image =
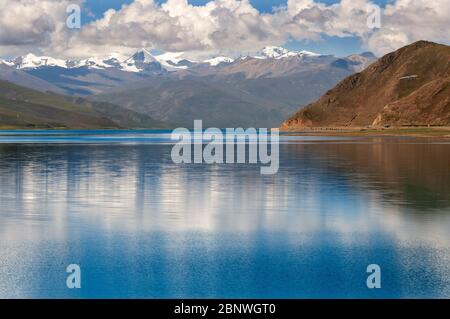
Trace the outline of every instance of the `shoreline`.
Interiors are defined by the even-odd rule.
[[[284,135],[315,136],[331,136],[354,137],[416,137],[439,138],[450,138],[450,126],[440,127],[393,127],[387,128],[337,127],[309,127],[294,129],[280,128],[279,132]],[[4,127],[0,126],[0,136],[4,130],[10,132],[14,131],[18,132],[49,131],[61,132],[80,131],[101,131],[105,132],[112,131],[171,131],[170,129],[152,128],[145,129],[143,128],[136,129],[116,128],[80,128],[76,129],[58,128],[22,128]]]
[[[424,126],[422,127],[401,127],[379,128],[367,128],[357,127],[353,128],[343,127],[322,127],[291,129],[281,128],[280,132],[284,134],[291,135],[318,136],[332,136],[376,137],[385,137],[389,136],[398,137],[419,137],[442,138],[450,138],[450,126],[442,127],[430,127]]]

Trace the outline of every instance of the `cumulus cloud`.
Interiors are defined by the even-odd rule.
[[[23,53],[24,50],[45,51],[49,50],[61,36],[65,32],[66,8],[71,3],[76,3],[81,4],[81,1],[67,0],[0,0],[0,54],[5,55]]]
[[[96,51],[104,49],[109,51],[111,46],[128,48],[151,47],[167,51],[249,51],[270,44],[282,44],[287,40],[288,36],[284,31],[273,26],[273,16],[268,14],[262,14],[252,6],[248,0],[218,0],[212,1],[203,6],[192,6],[185,0],[170,0],[160,5],[151,0],[136,0],[129,5],[123,6],[120,11],[111,10],[107,11],[102,18],[87,25],[77,34],[71,38],[68,44],[68,49],[73,51],[84,50],[81,46],[96,47]]]
[[[109,10],[99,19],[85,25],[78,31],[70,31],[64,28],[66,15],[65,9],[68,4],[78,1],[60,0],[2,0],[0,6],[0,54],[4,54],[5,48],[18,50],[25,47],[69,57],[81,57],[116,52],[127,53],[140,47],[155,48],[166,51],[181,51],[209,53],[240,53],[253,52],[267,45],[281,45],[290,40],[318,40],[324,35],[342,37],[359,37],[367,49],[379,54],[383,54],[420,39],[449,43],[450,15],[450,0],[394,0],[381,11],[381,27],[375,30],[368,27],[368,9],[371,4],[370,0],[344,0],[328,5],[315,0],[288,0],[286,5],[275,9],[272,13],[261,13],[247,0],[213,0],[201,6],[190,5],[187,0],[169,0],[161,5],[152,0],[136,0],[118,10]]]
[[[380,53],[385,53],[396,49],[402,46],[418,40],[428,40],[446,43],[450,42],[450,0],[435,0],[431,1],[423,0],[399,0],[387,6],[382,15],[383,21],[381,29],[377,32],[368,37],[366,43],[367,47]]]
[[[449,43],[450,39],[449,33],[450,27],[450,0],[396,0],[381,10],[381,26],[377,29],[373,29],[368,26],[367,20],[372,11],[373,3],[366,0],[342,0],[337,4],[327,5],[311,0],[289,0],[286,9],[278,13],[283,21],[287,31],[292,38],[299,39],[317,38],[324,34],[339,37],[354,36],[360,38],[367,49],[381,55],[418,40],[428,40]]]

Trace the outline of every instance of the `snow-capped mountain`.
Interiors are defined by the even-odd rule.
[[[314,57],[321,56],[320,54],[308,51],[303,50],[301,51],[291,51],[286,49],[282,47],[270,46],[263,48],[255,57],[255,58],[262,59],[281,59],[293,57]]]
[[[12,60],[0,60],[0,63],[17,69],[24,70],[37,69],[49,67],[57,67],[65,69],[68,69],[85,67],[97,69],[103,69],[116,66],[118,61],[111,57],[103,59],[94,57],[82,60],[69,60],[57,59],[52,57],[44,56],[37,56],[31,53],[21,56],[16,58]]]
[[[148,50],[143,48],[134,53],[131,57],[126,60],[125,62],[130,63],[143,63],[147,64],[156,63],[158,62],[155,58]]]
[[[14,65],[14,63],[10,61],[0,59],[0,65],[4,65],[6,66],[13,67]]]
[[[212,66],[217,66],[220,64],[224,64],[233,63],[235,60],[231,58],[222,56],[218,56],[220,57],[216,57],[209,59],[208,59],[204,61],[203,62],[208,64]]]
[[[274,82],[275,87],[282,88],[279,92],[289,90],[291,86],[297,86],[304,81],[303,74],[316,74],[324,71],[327,75],[317,75],[320,83],[328,83],[325,78],[332,75],[340,79],[354,72],[359,72],[372,62],[376,58],[371,54],[367,53],[340,58],[329,55],[321,55],[306,51],[290,51],[281,47],[266,47],[256,54],[243,57],[235,58],[224,56],[215,56],[203,59],[194,59],[185,53],[181,52],[175,53],[171,52],[159,53],[145,49],[141,49],[127,56],[116,54],[111,54],[105,57],[92,57],[81,60],[64,60],[51,57],[29,54],[10,60],[0,60],[0,79],[20,84],[26,83],[30,87],[41,90],[49,90],[60,93],[83,96],[101,93],[119,87],[123,88],[128,85],[138,87],[149,81],[178,81],[187,77],[192,78],[209,77],[218,81],[231,81],[225,83],[235,83],[239,78],[250,79],[263,83],[269,82],[273,79],[288,78],[300,78],[299,82]]]
[[[128,72],[132,72],[155,71],[162,71],[162,67],[158,60],[146,49],[141,49],[136,52],[129,58],[124,61],[120,64],[122,70]]]
[[[73,61],[68,63],[68,68],[77,68],[86,67],[92,69],[120,68],[122,62],[127,58],[116,54],[115,54],[102,58],[93,57],[83,60],[77,61]]]
[[[16,58],[12,60],[0,60],[0,63],[18,69],[22,70],[39,69],[49,67],[57,67],[67,69],[85,68],[94,69],[98,69],[117,68],[127,72],[139,72],[153,70],[160,70],[161,66],[157,59],[149,52],[144,49],[140,49],[129,58],[117,54],[113,54],[106,57],[92,57],[81,60],[69,60],[57,59],[52,57],[42,56],[37,56],[31,53]]]
[[[125,72],[141,73],[142,72],[159,72],[185,70],[192,68],[198,65],[207,65],[214,67],[221,65],[234,63],[236,59],[225,56],[218,56],[199,61],[186,57],[185,52],[168,52],[155,55],[146,49],[140,49],[129,57],[116,54],[105,57],[92,57],[81,60],[66,60],[45,56],[37,56],[31,53],[16,58],[12,60],[0,60],[0,64],[24,70],[37,69],[49,67],[57,67],[67,69],[81,68],[96,69],[100,70],[104,69],[115,68]],[[319,54],[307,51],[290,51],[284,48],[271,46],[263,48],[257,55],[251,56],[241,57],[241,60],[252,58],[255,59],[281,59],[293,57],[316,57],[321,55]]]
[[[188,69],[193,66],[197,64],[198,62],[192,59],[189,59],[185,57],[183,52],[167,52],[154,56],[157,61],[165,68],[169,70],[176,69]]]
[[[44,56],[37,56],[31,53],[23,56],[18,57],[13,60],[8,62],[13,64],[17,69],[32,69],[42,67],[56,67],[67,68],[67,61],[50,57]]]

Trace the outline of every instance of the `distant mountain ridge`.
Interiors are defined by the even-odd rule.
[[[82,98],[68,97],[52,93],[45,93],[20,86],[4,81],[0,81],[0,128],[15,128],[28,129],[32,128],[49,129],[82,129],[155,128],[167,128],[171,126],[157,121],[145,115],[136,113],[113,104],[88,101]]]
[[[236,58],[221,56],[217,56],[198,61],[184,57],[184,52],[174,53],[169,52],[158,54],[152,54],[149,50],[142,48],[137,51],[129,57],[122,56],[118,54],[113,54],[106,57],[92,57],[80,60],[67,60],[45,56],[37,56],[31,53],[8,60],[0,60],[1,64],[19,69],[33,69],[49,67],[58,67],[68,69],[73,69],[85,67],[98,69],[117,68],[126,72],[148,72],[149,66],[153,66],[158,70],[164,69],[167,71],[172,71],[178,69],[188,69],[203,64],[208,64],[212,66],[216,66],[221,63],[227,64],[235,62]],[[307,51],[291,51],[281,47],[271,47],[264,48],[255,55],[246,57],[262,59],[280,59],[298,56],[320,56],[320,54]]]
[[[330,56],[313,56],[297,55],[292,57],[263,59],[255,58],[241,58],[232,63],[220,64],[215,67],[200,65],[177,73],[164,76],[144,78],[139,82],[127,84],[89,97],[91,99],[116,103],[137,112],[148,114],[157,120],[183,124],[184,126],[191,125],[195,119],[203,119],[205,125],[221,127],[251,126],[275,127],[297,109],[299,100],[305,103],[312,102],[342,79],[357,71],[371,59],[362,57],[365,63],[355,63],[345,58],[340,59]],[[335,64],[339,59],[346,63]]]
[[[450,125],[450,46],[424,41],[419,41],[384,56],[363,71],[348,77],[339,83],[336,87],[329,91],[317,101],[303,108],[282,124],[283,129],[295,129],[307,127],[346,127],[379,126],[417,126],[426,125],[441,126]]]
[[[299,103],[310,103],[347,76],[359,71],[376,58],[372,55],[364,54],[341,58],[304,51],[291,51],[281,47],[266,47],[254,55],[235,58],[219,56],[202,60],[189,59],[182,53],[163,53],[155,54],[143,48],[128,57],[112,54],[104,58],[90,58],[78,61],[36,56],[31,54],[0,63],[0,79],[44,92],[51,91],[60,94],[87,98],[92,101],[117,104],[124,109],[148,116],[158,121],[185,125],[191,125],[194,119],[203,119],[205,124],[223,127],[230,126],[259,126],[270,127],[275,126],[295,111]]]
[[[281,59],[295,57],[301,57],[305,56],[314,57],[321,56],[321,54],[316,53],[309,51],[304,50],[300,51],[291,51],[282,47],[270,46],[263,48],[255,57],[254,55],[255,58],[264,59]]]

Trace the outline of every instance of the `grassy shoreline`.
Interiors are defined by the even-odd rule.
[[[318,127],[314,128],[305,128],[294,130],[281,130],[281,132],[296,135],[319,136],[353,136],[357,137],[372,136],[400,136],[423,137],[450,138],[450,127],[402,127],[380,128],[352,128],[330,127]]]
[[[446,127],[403,127],[381,128],[366,128],[330,127],[320,127],[296,129],[280,129],[281,133],[289,135],[318,136],[332,136],[355,137],[400,136],[423,137],[446,138],[450,138],[450,126]],[[154,128],[145,129],[141,128],[137,129],[111,128],[77,128],[55,127],[50,128],[46,127],[31,127],[29,128],[9,126],[4,126],[0,125],[0,135],[2,131],[33,131],[46,130],[50,131],[57,130],[63,131],[78,130],[103,130],[101,131],[110,130],[164,130],[166,129]]]

